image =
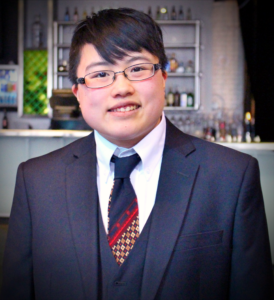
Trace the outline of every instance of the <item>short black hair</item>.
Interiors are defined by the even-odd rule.
[[[95,14],[78,23],[73,34],[69,57],[69,78],[73,84],[76,84],[77,75],[77,69],[80,62],[81,50],[85,44],[92,44],[103,58],[109,63],[114,64],[115,60],[120,59],[126,56],[128,51],[140,52],[144,49],[159,58],[159,62],[162,67],[163,72],[167,63],[167,59],[164,48],[162,32],[158,24],[148,15],[142,12],[128,8],[120,8],[118,9],[108,9],[102,10]]]

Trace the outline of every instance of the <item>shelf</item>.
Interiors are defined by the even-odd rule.
[[[195,108],[197,107],[177,107],[173,106],[175,107],[170,106],[166,106],[165,108],[164,106],[164,110],[177,111],[188,111],[197,110],[198,108],[199,107]]]
[[[198,76],[197,74],[193,73],[179,73],[173,72],[175,73],[168,72],[167,75],[168,73],[168,77],[193,77]]]
[[[179,44],[171,43],[167,43],[169,44],[164,44],[164,47],[167,48],[196,48],[200,46],[196,44],[187,44],[177,43]],[[55,44],[53,45],[59,48],[70,48],[70,43],[63,44],[57,43],[59,44]]]
[[[195,48],[200,46],[196,44],[187,44],[177,43],[179,44],[171,43],[165,43],[164,46],[166,48]]]
[[[154,20],[160,25],[198,25],[200,24],[200,20]]]
[[[200,24],[200,20],[154,20],[160,25],[198,25]],[[56,21],[58,25],[68,25],[72,26],[72,25],[76,26],[81,20],[80,20],[76,22],[72,21]]]
[[[55,46],[59,48],[70,48],[71,44],[69,43],[67,44],[57,44],[53,46]]]
[[[57,75],[60,76],[67,76],[70,74],[67,72],[57,72]]]
[[[80,20],[76,22],[74,21],[57,21],[55,22],[59,25],[63,25],[76,26]]]
[[[170,111],[194,111],[199,109],[200,105],[200,82],[201,78],[200,65],[200,20],[156,20],[156,23],[164,29],[168,29],[172,34],[174,30],[174,37],[167,39],[164,45],[167,52],[178,52],[181,60],[192,58],[194,65],[194,69],[192,73],[185,73],[170,72],[167,74],[169,79],[167,85],[172,84],[172,81],[177,84],[190,90],[192,90],[195,95],[195,107],[165,107],[165,110]],[[76,27],[79,22],[69,21],[54,21],[54,38],[53,43],[54,51],[53,89],[61,89],[68,85],[68,72],[58,72],[58,64],[59,60],[67,56],[67,51],[71,46],[69,42],[68,35],[72,33],[72,27]],[[181,30],[185,30],[187,32],[182,34]],[[175,25],[173,27],[167,27]]]

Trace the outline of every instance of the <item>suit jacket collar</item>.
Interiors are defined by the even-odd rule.
[[[152,217],[149,240],[147,247],[146,261],[144,271],[141,299],[146,300],[154,299],[169,261],[171,255],[184,222],[184,219],[199,166],[198,163],[188,159],[189,155],[196,150],[189,137],[181,132],[167,120],[167,128],[166,139],[156,199],[155,205],[152,212]]]
[[[98,204],[98,200],[96,166],[96,148],[93,134],[74,144],[73,153],[73,157],[67,166],[66,171],[66,180],[67,202],[68,213],[72,235],[80,272],[82,279],[84,292],[87,299],[98,299],[98,290],[100,277],[99,260],[98,262],[99,254]]]

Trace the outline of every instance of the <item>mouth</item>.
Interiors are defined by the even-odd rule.
[[[141,106],[137,105],[127,105],[119,107],[118,107],[108,110],[110,112],[127,112],[136,110]]]

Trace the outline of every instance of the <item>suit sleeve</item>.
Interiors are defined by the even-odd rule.
[[[1,299],[26,300],[34,299],[33,287],[32,262],[32,252],[31,250],[32,234],[31,218],[24,178],[24,164],[21,164],[18,169],[13,203],[9,221],[9,225],[3,263],[3,278]]]
[[[240,191],[235,215],[232,248],[231,281],[230,290],[230,299],[235,300],[252,299],[257,300],[261,299],[268,300],[272,299],[273,294],[273,280],[269,239],[263,199],[260,182],[260,176],[258,163],[256,159],[251,158],[245,172]]]

